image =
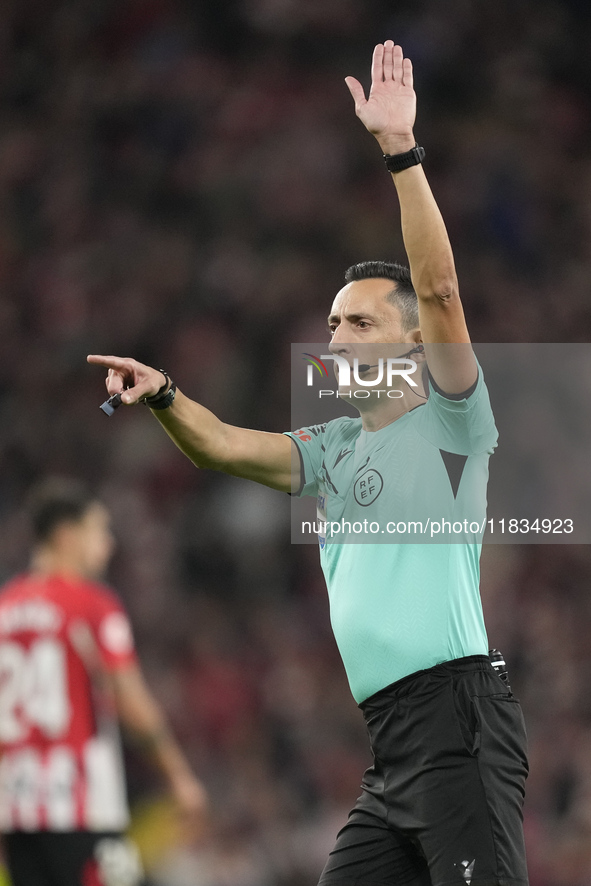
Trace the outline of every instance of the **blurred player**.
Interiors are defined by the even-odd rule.
[[[0,596],[0,817],[9,870],[14,886],[137,886],[143,879],[136,847],[122,835],[129,821],[117,719],[130,730],[163,771],[181,812],[197,826],[205,808],[205,793],[167,727],[162,712],[147,687],[138,664],[129,622],[121,603],[109,589],[97,582],[111,558],[114,544],[107,509],[75,482],[51,481],[40,487],[32,501],[31,513],[35,542],[29,571],[7,583]]]
[[[366,719],[375,763],[364,775],[362,792],[321,875],[320,886],[527,886],[522,811],[527,764],[523,718],[518,703],[491,666],[479,592],[480,538],[473,537],[460,544],[346,544],[320,536],[320,555],[329,593],[332,625],[354,695]],[[316,496],[320,526],[338,520],[395,520],[417,503],[443,503],[449,516],[468,506],[485,515],[489,457],[496,444],[497,434],[485,384],[470,345],[449,237],[422,167],[423,152],[413,137],[416,103],[411,62],[391,40],[375,47],[369,99],[357,79],[346,78],[359,118],[378,141],[398,195],[410,271],[388,262],[365,262],[350,268],[330,310],[331,354],[352,366],[369,344],[388,343],[399,357],[429,362],[426,389],[403,387],[401,399],[372,397],[355,401],[361,418],[341,418],[285,436],[229,426],[186,397],[160,372],[128,358],[90,356],[89,361],[108,367],[107,391],[129,405],[144,399],[177,445],[200,467],[213,468],[288,492]],[[373,361],[358,360],[359,371],[370,372],[378,365]]]

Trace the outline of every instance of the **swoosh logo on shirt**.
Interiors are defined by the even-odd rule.
[[[347,455],[352,453],[354,451],[349,449],[348,450],[345,446],[338,455],[333,465],[333,469],[337,466],[340,461]]]

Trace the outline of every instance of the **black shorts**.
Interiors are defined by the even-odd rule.
[[[6,833],[3,838],[12,886],[109,886],[124,883],[130,886],[139,886],[143,881],[141,866],[134,844],[119,833],[79,831],[67,832],[19,832]]]
[[[322,875],[319,886],[528,886],[522,825],[522,809],[527,772],[526,737],[520,705],[495,672],[487,656],[472,656],[445,663],[409,676],[376,693],[360,705],[366,721],[375,763],[363,776],[363,791],[340,834]]]

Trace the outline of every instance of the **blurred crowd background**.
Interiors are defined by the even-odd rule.
[[[395,194],[375,143],[356,118],[343,78],[352,73],[368,85],[372,45],[392,37],[414,61],[419,107],[415,134],[427,152],[425,167],[452,237],[468,322],[475,342],[575,342],[591,338],[591,7],[587,0],[397,0],[3,0],[0,10],[0,579],[25,566],[29,539],[22,504],[31,485],[49,473],[79,476],[95,486],[113,512],[119,547],[109,578],[131,612],[143,665],[191,760],[210,790],[213,806],[210,833],[198,844],[176,829],[158,779],[130,745],[127,762],[135,828],[154,886],[313,886],[370,762],[366,736],[331,635],[324,586],[314,546],[289,544],[289,499],[249,483],[198,471],[177,451],[145,408],[121,410],[108,421],[97,407],[104,398],[104,373],[85,364],[86,353],[127,354],[168,370],[181,388],[230,422],[275,431],[289,430],[289,344],[326,340],[326,312],[349,264],[366,259],[404,259]],[[532,886],[591,885],[591,553],[587,546],[486,547],[482,586],[491,643],[504,649],[528,723],[532,767],[525,815]]]

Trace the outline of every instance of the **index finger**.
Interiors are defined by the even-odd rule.
[[[119,371],[123,371],[127,368],[125,359],[115,356],[92,355],[88,355],[87,358],[88,363],[102,366]]]
[[[403,63],[403,81],[405,86],[413,87],[413,68],[411,60],[407,58],[404,58]]]

